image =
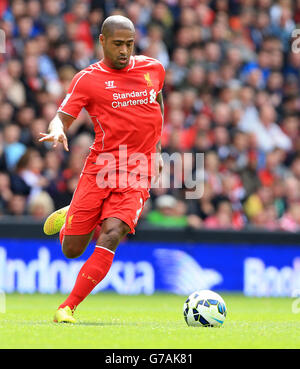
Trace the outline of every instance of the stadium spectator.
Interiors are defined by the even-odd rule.
[[[19,160],[16,166],[16,171],[18,175],[30,188],[29,199],[35,196],[42,191],[42,189],[48,185],[48,181],[42,174],[44,163],[41,156],[37,150],[33,149],[28,149],[22,156]]]
[[[14,216],[22,216],[26,215],[26,196],[19,194],[14,194],[9,200],[7,206],[7,210],[6,214]]]
[[[298,203],[294,203],[289,205],[288,211],[282,216],[279,221],[280,227],[283,230],[292,232],[296,232],[300,230],[300,204]]]
[[[12,193],[11,187],[10,178],[8,174],[3,172],[0,172],[0,214],[4,214],[6,210],[8,204],[13,196],[13,191]]]
[[[15,124],[10,124],[5,126],[3,131],[4,149],[5,159],[8,169],[13,170],[15,166],[19,160],[26,150],[26,146],[20,142],[21,130],[19,126]]]
[[[187,227],[188,223],[187,217],[185,214],[185,205],[174,197],[170,195],[162,195],[157,198],[155,202],[155,210],[150,211],[147,215],[146,218],[149,224],[161,227],[168,228],[173,228],[171,227],[179,228]]]
[[[51,197],[48,193],[49,192],[42,191],[31,199],[28,204],[28,215],[32,216],[34,219],[38,220],[42,220],[44,219],[50,214],[54,211],[54,203]]]
[[[217,203],[215,213],[207,218],[204,223],[206,228],[211,229],[235,229],[237,230],[243,228],[243,223],[240,217],[239,213],[235,213],[232,208],[230,200],[224,198]]]
[[[258,119],[256,121],[252,121],[252,125],[248,120],[249,125],[241,125],[240,128],[246,132],[250,132],[255,133],[257,140],[258,148],[264,152],[268,152],[272,150],[277,147],[287,151],[291,150],[291,142],[288,136],[284,133],[276,122],[276,111],[273,105],[265,105],[260,108]]]

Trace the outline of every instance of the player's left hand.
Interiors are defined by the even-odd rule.
[[[159,153],[157,153],[155,167],[155,174],[154,178],[153,183],[157,183],[155,182],[159,181],[163,168],[164,164],[163,162],[162,155]]]

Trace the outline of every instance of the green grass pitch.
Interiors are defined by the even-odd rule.
[[[228,315],[222,328],[198,328],[188,327],[183,318],[182,307],[186,297],[164,294],[156,294],[152,296],[124,296],[107,293],[101,293],[89,296],[78,308],[75,315],[78,320],[77,325],[57,324],[52,322],[54,311],[65,296],[59,295],[28,295],[10,294],[6,295],[6,313],[0,313],[0,348],[105,348],[116,349],[120,348],[135,349],[141,348],[158,349],[242,348],[300,348],[300,314],[293,314],[292,309],[293,299],[283,298],[249,298],[239,295],[222,294],[228,309]]]

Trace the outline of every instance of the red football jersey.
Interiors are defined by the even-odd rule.
[[[141,172],[141,167],[145,175],[149,175],[150,167],[139,166],[139,158],[140,154],[149,161],[152,153],[156,153],[156,145],[161,135],[163,119],[159,103],[156,100],[157,94],[162,90],[165,72],[161,63],[150,57],[140,55],[131,57],[129,65],[125,68],[120,70],[110,68],[101,61],[93,64],[76,74],[73,79],[67,94],[58,111],[68,114],[76,118],[83,107],[89,114],[94,125],[95,139],[83,169],[84,173],[96,174],[102,167],[115,165],[118,170],[123,169],[128,172],[138,168],[138,172]],[[113,155],[115,162],[105,161],[105,157],[109,159]]]

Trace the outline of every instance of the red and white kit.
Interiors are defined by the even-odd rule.
[[[136,173],[140,176],[147,178],[150,186],[151,170],[151,154],[156,153],[156,145],[160,138],[161,134],[163,119],[160,106],[156,99],[158,93],[162,90],[165,73],[162,64],[155,59],[140,55],[131,57],[129,65],[125,68],[120,70],[110,68],[100,61],[77,73],[73,79],[68,92],[58,111],[62,112],[77,118],[82,108],[86,109],[89,114],[94,125],[95,139],[85,163],[77,188],[75,192],[67,215],[65,227],[65,234],[85,234],[89,233],[106,218],[111,217],[119,218],[129,225],[132,233],[142,210],[145,202],[149,196],[149,186],[138,187],[124,184],[120,179],[123,173],[132,177],[132,173]],[[107,182],[98,174],[109,171],[115,171],[117,176],[113,186],[100,185]]]

